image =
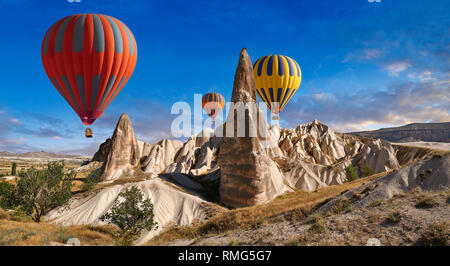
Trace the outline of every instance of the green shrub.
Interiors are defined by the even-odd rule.
[[[359,179],[357,169],[353,166],[351,165],[345,168],[346,177],[349,182]]]
[[[421,234],[421,236],[420,240],[423,245],[428,246],[450,246],[450,233],[448,229],[449,225],[445,222],[440,222],[442,223],[434,224],[430,224],[426,230]]]
[[[363,177],[367,177],[375,174],[377,172],[368,165],[365,165],[360,168],[362,169],[360,169],[363,176]]]
[[[94,170],[83,180],[83,184],[81,185],[81,189],[84,191],[88,191],[94,188],[97,183],[101,182],[102,169],[100,168]]]
[[[143,200],[143,195],[139,188],[133,185],[131,188],[127,188],[119,194],[111,209],[105,214],[100,217],[101,221],[116,225],[121,230],[115,236],[116,240],[119,245],[131,245],[139,237],[140,233],[143,229],[150,231],[157,228],[157,224],[154,220],[153,206],[150,199]]]
[[[328,228],[326,225],[325,221],[321,218],[318,218],[313,224],[310,228],[309,231],[313,233],[320,234],[318,233],[323,233],[327,232]]]
[[[352,211],[352,209],[351,202],[347,199],[342,199],[344,200],[340,200],[333,205],[331,206],[330,210],[329,210],[331,214],[339,214],[343,212],[348,212]]]
[[[439,202],[438,202],[433,198],[429,196],[424,196],[423,198],[418,201],[415,205],[416,208],[432,208],[439,205]]]
[[[398,211],[394,211],[390,213],[386,219],[387,222],[392,223],[399,223],[401,220],[401,213]]]

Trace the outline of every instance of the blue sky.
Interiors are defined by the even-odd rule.
[[[170,115],[171,105],[178,101],[186,101],[193,105],[194,93],[202,93],[213,90],[223,94],[226,100],[230,100],[234,74],[240,49],[247,47],[252,61],[268,54],[283,54],[295,59],[302,69],[303,80],[299,90],[281,114],[282,127],[291,127],[317,119],[341,132],[396,126],[414,122],[450,122],[450,1],[424,0],[384,0],[380,3],[371,3],[367,0],[237,1],[180,1],[110,0],[106,1],[82,0],[78,3],[65,0],[40,1],[26,0],[0,0],[2,37],[0,44],[2,53],[0,96],[0,150],[19,152],[40,150],[84,154],[92,154],[104,139],[111,136],[120,113],[127,113],[132,120],[138,138],[150,142],[170,137],[170,126],[176,115]],[[65,16],[80,13],[99,13],[111,15],[124,22],[134,34],[138,47],[138,61],[133,75],[122,91],[93,126],[95,139],[84,139],[84,128],[76,114],[62,98],[48,79],[42,66],[40,52],[42,40],[47,29],[56,21]]]

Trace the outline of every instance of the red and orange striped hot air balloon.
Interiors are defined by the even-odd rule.
[[[217,116],[224,107],[225,106],[225,102],[224,98],[221,94],[217,93],[206,93],[202,98],[202,107],[209,116],[214,121]]]
[[[127,26],[120,21],[110,16],[97,14],[79,14],[65,17],[52,25],[45,35],[42,45],[41,53],[44,68],[49,78],[58,91],[75,111],[85,125],[90,125],[99,117],[124,86],[134,71],[137,59],[137,46],[133,35]]]

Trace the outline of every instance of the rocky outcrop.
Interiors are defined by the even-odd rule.
[[[165,139],[153,145],[149,145],[145,142],[142,150],[145,155],[141,158],[142,164],[141,163],[142,169],[145,173],[157,174],[164,173],[166,169],[169,165],[173,163],[175,156],[183,144],[181,141],[175,140],[169,140]]]
[[[104,171],[102,177],[103,180],[111,180],[119,178],[125,170],[132,169],[137,166],[138,166],[140,158],[140,152],[139,148],[130,119],[126,114],[122,114],[117,124],[110,142],[110,150],[106,158],[104,166]]]
[[[401,169],[392,172],[383,177],[374,180],[360,187],[350,190],[335,198],[318,209],[319,212],[327,212],[333,206],[343,201],[347,201],[355,208],[360,208],[366,206],[375,201],[383,200],[391,198],[396,194],[408,192],[414,189],[428,191],[436,191],[446,189],[450,187],[450,154],[443,156],[436,156],[430,159],[413,163]]]
[[[383,128],[378,130],[370,131],[354,132],[349,134],[357,135],[368,138],[378,138],[386,140],[393,142],[410,142],[419,141],[442,142],[450,142],[450,122],[445,123],[419,123],[409,124],[404,126],[391,128]]]
[[[400,166],[397,160],[395,151],[391,144],[385,141],[379,139],[362,146],[361,150],[353,160],[353,165],[357,165],[361,167],[365,166],[369,166],[377,172],[377,173],[399,168]]]
[[[211,129],[206,129],[195,135],[191,136],[179,151],[174,159],[174,163],[169,166],[166,172],[169,173],[171,172],[187,174],[194,176],[207,174],[216,168],[219,148],[221,137],[217,137]]]
[[[220,190],[220,201],[228,206],[237,207],[249,206],[262,203],[273,198],[291,189],[285,185],[283,176],[278,167],[269,155],[262,143],[268,139],[258,135],[254,137],[250,136],[251,127],[254,126],[258,127],[261,122],[266,129],[267,126],[262,114],[256,106],[257,112],[250,111],[245,113],[245,136],[242,137],[238,136],[237,115],[235,110],[230,112],[228,115],[225,127],[233,127],[234,132],[233,136],[226,135],[221,141],[218,162],[221,171]],[[256,96],[255,85],[251,61],[244,48],[240,54],[239,63],[236,71],[231,101],[236,104],[241,103],[247,105],[252,103],[256,103]]]
[[[111,151],[111,145],[112,143],[111,138],[108,138],[105,142],[100,145],[99,149],[94,155],[92,159],[92,161],[102,162],[106,162],[108,155]]]

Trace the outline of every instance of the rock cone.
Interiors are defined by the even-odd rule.
[[[220,192],[220,201],[225,204],[232,207],[240,207],[249,206],[261,203],[271,199],[276,196],[290,189],[283,183],[283,177],[276,164],[269,155],[264,145],[267,138],[261,137],[259,132],[254,136],[250,135],[251,128],[260,126],[265,129],[269,128],[260,110],[256,107],[256,112],[248,111],[245,112],[245,134],[242,138],[238,133],[238,115],[236,109],[230,111],[226,123],[224,131],[229,131],[231,126],[232,137],[226,133],[221,142],[218,159],[218,163],[221,170]],[[245,48],[240,53],[239,63],[236,71],[231,101],[236,105],[243,104],[249,107],[253,104],[256,105],[256,92],[252,64]]]
[[[126,114],[122,114],[117,124],[110,142],[110,150],[107,155],[104,167],[104,172],[102,176],[102,180],[111,180],[119,178],[125,169],[131,169],[138,166],[140,158],[140,151],[130,119]]]

